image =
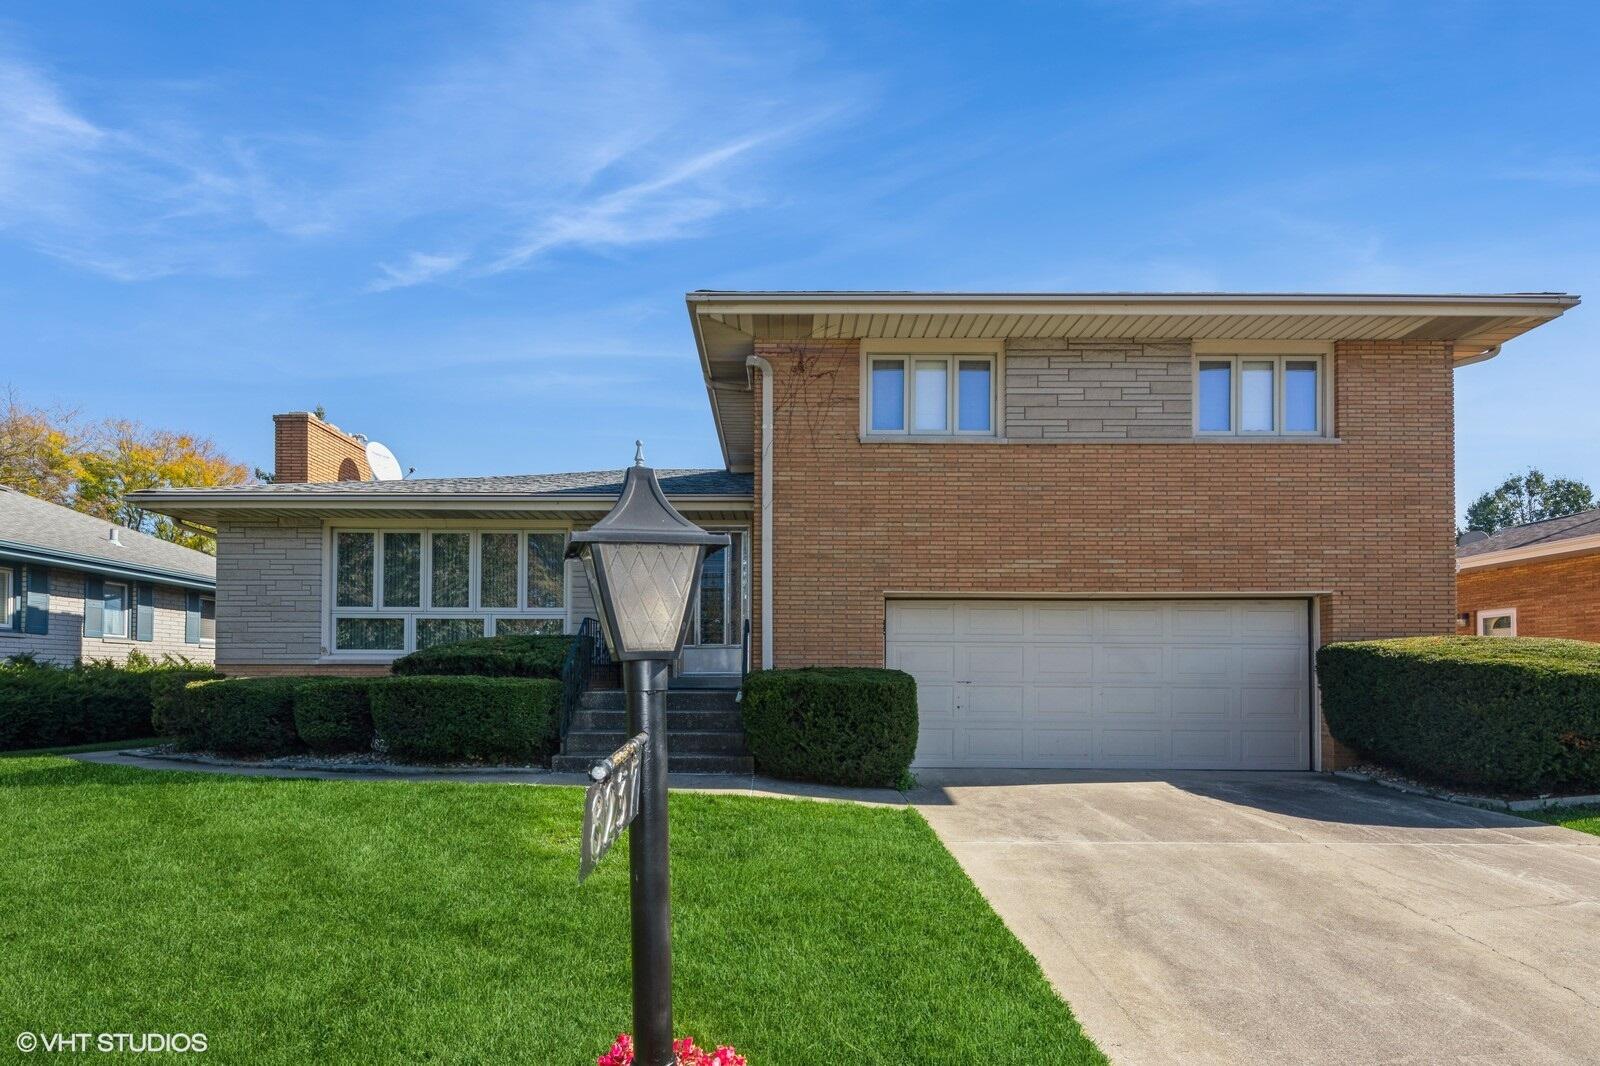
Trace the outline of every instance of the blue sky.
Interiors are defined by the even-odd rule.
[[[795,4],[84,4],[10,3],[0,15],[0,376],[29,400],[204,432],[245,462],[270,467],[271,412],[325,405],[332,421],[383,440],[422,475],[577,469],[624,464],[638,435],[661,467],[720,463],[681,296],[692,288],[1096,290],[1574,291],[1600,299],[1599,5],[1356,3]],[[1463,501],[1527,465],[1600,483],[1600,307],[1591,303],[1457,375],[1458,490]]]

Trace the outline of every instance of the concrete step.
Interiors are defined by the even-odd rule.
[[[742,731],[742,716],[740,710],[736,707],[731,709],[689,710],[667,710],[666,723],[670,736],[682,731]],[[573,713],[572,730],[624,732],[627,728],[625,711],[621,709],[590,709],[581,707]]]
[[[669,753],[669,772],[675,774],[715,774],[748,775],[754,773],[753,757],[746,755],[701,755]],[[600,757],[591,755],[562,755],[553,756],[552,769],[557,772],[586,774]]]
[[[738,705],[735,691],[722,689],[710,690],[668,690],[665,698],[667,710],[715,710],[736,709]],[[601,689],[591,688],[583,693],[580,704],[584,709],[597,710],[625,710],[625,692],[620,689]]]
[[[719,730],[715,731],[670,731],[668,735],[669,757],[678,753],[689,755],[743,755],[748,753],[744,733],[740,731]],[[562,754],[605,756],[614,751],[626,741],[626,734],[620,731],[573,731],[568,732]]]

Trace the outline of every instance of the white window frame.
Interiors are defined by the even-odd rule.
[[[16,605],[13,598],[18,590],[12,589],[13,572],[8,564],[4,564],[0,569],[0,632],[13,633],[13,620],[16,616]]]
[[[874,338],[861,341],[860,390],[860,433],[863,438],[891,440],[995,440],[1003,437],[1003,405],[1004,342],[966,342],[942,340],[899,340]],[[946,429],[937,431],[915,430],[915,363],[942,360],[946,365]],[[986,430],[962,430],[958,428],[959,400],[959,364],[963,361],[984,361],[990,365],[990,428]],[[872,363],[898,361],[903,371],[903,429],[875,429],[872,425]]]
[[[1516,637],[1518,633],[1517,608],[1496,608],[1498,609],[1481,610],[1477,613],[1475,631],[1478,636],[1501,638]],[[1486,632],[1486,622],[1502,617],[1509,618],[1511,623],[1510,631],[1501,633]]]
[[[562,562],[562,606],[528,608],[528,534],[561,534],[564,545],[572,532],[569,524],[537,521],[439,521],[422,523],[394,521],[326,525],[323,548],[324,580],[322,618],[324,656],[331,659],[391,660],[417,649],[417,622],[422,619],[480,619],[485,634],[492,634],[500,618],[550,619],[559,622],[562,632],[568,631],[573,589],[571,568]],[[469,534],[468,606],[462,607],[432,607],[432,533],[464,532]],[[481,533],[518,533],[517,606],[488,608],[481,605]],[[382,607],[384,593],[383,534],[420,533],[421,541],[418,607]],[[373,600],[371,606],[339,606],[336,602],[338,577],[337,545],[339,533],[366,533],[374,535],[373,566]],[[402,619],[403,623],[403,647],[399,649],[342,649],[337,646],[337,621],[346,618]]]
[[[102,627],[101,634],[103,638],[119,640],[132,639],[132,611],[137,608],[133,601],[134,587],[131,583],[119,581],[102,581]],[[106,606],[107,600],[106,590],[113,586],[124,589],[122,600],[123,608],[119,611],[113,611]],[[120,616],[120,625],[123,632],[112,632],[108,619],[114,615]]]
[[[1323,439],[1333,437],[1333,378],[1334,360],[1328,346],[1320,344],[1295,350],[1301,346],[1272,342],[1257,344],[1234,342],[1225,344],[1195,342],[1192,360],[1192,432],[1197,438],[1218,439]],[[1284,429],[1286,362],[1316,362],[1318,367],[1317,428],[1312,431],[1291,431]],[[1271,362],[1273,366],[1273,430],[1248,430],[1241,429],[1242,365],[1249,362]],[[1201,429],[1200,372],[1202,363],[1230,363],[1230,428],[1226,430]]]

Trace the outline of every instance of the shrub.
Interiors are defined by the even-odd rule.
[[[1600,643],[1526,638],[1438,637],[1331,644],[1319,649],[1317,661],[1324,716],[1332,736],[1374,760],[1442,783],[1523,792],[1600,787]]]
[[[370,679],[327,678],[300,684],[295,693],[293,707],[294,724],[300,740],[314,750],[325,752],[365,751],[371,747],[374,731],[369,698]]]
[[[761,671],[748,677],[743,702],[743,718],[748,741],[758,770],[775,777],[856,786],[896,787],[908,770],[915,751],[918,729],[915,681],[903,671],[868,668],[809,668]]]
[[[108,663],[79,664],[68,668],[20,658],[0,667],[0,750],[85,744],[146,737],[156,731],[152,722],[155,701],[172,686],[212,673],[177,660],[156,664],[145,656],[121,666]]]
[[[546,761],[557,747],[561,688],[558,681],[543,679],[428,676],[380,678],[371,683],[371,713],[377,734],[395,756],[426,761]]]
[[[185,705],[180,715],[186,731],[174,735],[181,748],[211,750],[227,754],[278,755],[294,752],[301,747],[295,725],[294,708],[296,690],[308,679],[288,677],[248,677],[194,682],[186,687],[181,703]]]
[[[560,678],[567,651],[574,637],[567,635],[518,635],[472,639],[416,651],[393,662],[392,670],[395,675],[472,675],[497,677]]]

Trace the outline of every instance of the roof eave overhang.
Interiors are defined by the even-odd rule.
[[[124,564],[89,556],[31,545],[0,541],[0,560],[48,565],[125,579],[147,581],[206,591],[214,590],[216,586],[215,578],[135,564]]]
[[[1600,534],[1569,538],[1461,557],[1457,558],[1457,572],[1468,571],[1527,562],[1540,561],[1600,551]]]
[[[1322,341],[1386,339],[1446,341],[1452,343],[1457,367],[1493,359],[1504,342],[1555,318],[1581,302],[1579,296],[1563,293],[1453,294],[1194,293],[976,293],[704,291],[686,293],[686,303],[724,461],[730,470],[748,472],[753,466],[754,441],[734,440],[751,419],[743,413],[730,419],[741,431],[730,435],[727,405],[735,401],[721,393],[744,392],[743,405],[751,405],[743,356],[754,348],[755,332],[745,332],[746,345],[719,339],[716,359],[704,325],[709,318],[728,334],[729,318],[758,333],[752,322],[781,322],[790,331],[814,315],[813,329],[797,334],[818,339],[883,336],[858,323],[903,322],[920,316],[967,317],[987,324],[981,333],[954,333],[955,337],[1006,338],[1020,334],[994,323],[1052,318],[1096,321],[1093,339],[1117,337],[1115,319],[1161,320],[1177,334],[1130,329],[1125,336],[1145,340],[1180,340],[1196,319],[1212,318],[1216,333],[1189,329],[1190,338],[1271,339],[1274,333]],[[1328,329],[1304,329],[1306,318],[1326,320]],[[1020,336],[1076,336],[1069,330]],[[816,323],[831,315],[833,324],[819,332]],[[1377,319],[1386,322],[1384,331],[1369,331]],[[917,331],[897,336],[934,336]],[[1232,333],[1241,321],[1250,327]]]
[[[146,509],[177,518],[205,521],[224,515],[303,513],[309,516],[359,514],[363,512],[428,511],[458,517],[470,517],[480,513],[508,514],[585,511],[606,512],[616,503],[616,495],[595,494],[552,496],[482,493],[426,494],[349,492],[276,494],[268,493],[188,493],[166,489],[130,494],[129,500]],[[753,497],[739,494],[670,494],[666,497],[681,511],[750,511]]]

